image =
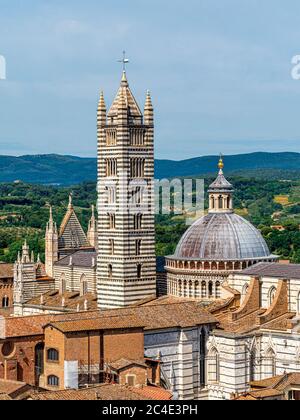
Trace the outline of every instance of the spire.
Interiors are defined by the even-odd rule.
[[[51,222],[52,224],[53,220],[52,205],[51,207],[50,205],[49,214],[49,222]]]
[[[95,220],[95,214],[94,210],[94,208],[95,210],[94,205],[92,205],[92,215],[91,220]]]
[[[69,196],[69,201],[68,208],[69,210],[73,209],[72,197],[72,193],[70,193]]]
[[[26,238],[25,241],[22,247],[22,255],[21,259],[22,263],[26,263],[30,262],[29,249],[29,247],[27,243],[27,242]]]
[[[127,87],[129,86],[127,78],[126,72],[127,71],[123,70],[121,82],[121,86],[123,87]]]
[[[154,113],[153,108],[150,91],[148,89],[147,91],[145,104],[144,111],[144,123],[147,125],[153,125],[153,115]]]
[[[122,113],[126,110],[126,117],[129,110],[131,118],[137,119],[137,121],[141,123],[142,115],[141,111],[129,87],[127,76],[125,70],[123,70],[122,76],[119,89],[115,98],[111,106],[107,115],[108,117],[108,122],[116,117],[119,117],[120,112]]]
[[[49,211],[49,220],[46,227],[46,233],[50,231],[55,231],[55,224],[53,220],[53,217],[52,206],[50,206]]]
[[[97,231],[97,221],[95,217],[95,209],[93,204],[92,207],[92,213],[91,218],[89,222],[87,235],[87,239],[90,245],[96,249],[97,249],[98,236]]]
[[[106,108],[103,91],[101,91],[100,96],[99,103],[98,101],[97,118],[97,124],[100,125],[105,125],[106,123]]]

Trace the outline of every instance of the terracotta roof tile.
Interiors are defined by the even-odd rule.
[[[114,370],[118,371],[130,366],[135,365],[141,366],[147,368],[147,365],[144,360],[131,360],[123,358],[121,359],[120,359],[111,363],[109,363],[109,366]]]
[[[143,399],[162,400],[172,400],[172,394],[171,392],[159,387],[151,386],[144,386],[146,387],[138,388],[133,388],[132,391],[137,394],[142,395],[140,396],[144,397]]]
[[[90,388],[77,390],[72,390],[52,391],[40,393],[33,393],[30,397],[34,400],[151,400],[156,398],[150,396],[146,396],[139,393],[135,389],[120,385],[114,384],[103,384],[98,386]]]
[[[287,279],[300,279],[300,264],[291,264],[269,263],[263,263],[263,262],[255,265],[240,272],[239,274],[255,276],[260,276],[280,278]]]
[[[36,297],[31,299],[26,302],[26,305],[31,306],[41,306],[51,308],[58,308],[62,310],[70,310],[77,311],[78,304],[80,310],[84,310],[84,302],[87,301],[87,310],[97,310],[97,299],[95,295],[91,293],[81,296],[79,292],[65,292],[64,294],[60,294],[58,290],[53,290],[43,294],[43,304],[41,304],[41,296]],[[62,308],[62,298],[64,298],[64,305]]]
[[[136,328],[143,328],[144,325],[137,317],[129,315],[123,316],[119,316],[105,317],[98,316],[97,318],[81,320],[63,321],[54,322],[50,323],[51,326],[64,333],[68,333],[80,331],[92,331],[113,329]]]
[[[13,279],[14,274],[13,271],[14,266],[13,264],[1,263],[0,264],[0,279],[7,278]]]

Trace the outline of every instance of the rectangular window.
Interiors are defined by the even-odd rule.
[[[139,239],[135,241],[135,255],[137,256],[141,254],[141,242],[143,242]]]
[[[130,174],[131,178],[143,178],[144,176],[144,170],[145,160],[142,158],[131,158],[130,161]]]
[[[110,255],[114,255],[115,249],[115,244],[113,239],[109,239],[109,249]]]
[[[117,144],[117,133],[115,129],[108,129],[106,132],[106,142],[107,146],[113,146]]]
[[[142,216],[141,214],[138,214],[134,215],[134,229],[136,230],[140,230],[142,227]]]
[[[116,225],[115,214],[110,214],[108,215],[109,219],[109,228],[111,229],[115,229]]]
[[[144,130],[142,129],[132,129],[130,132],[130,144],[134,146],[142,146],[144,143]]]
[[[117,176],[117,159],[115,158],[109,158],[105,160],[106,168],[106,176],[108,177],[112,177]]]

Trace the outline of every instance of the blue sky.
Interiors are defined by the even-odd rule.
[[[130,86],[142,107],[147,89],[151,89],[156,115],[156,157],[178,159],[217,153],[232,154],[256,151],[300,151],[300,81],[291,79],[292,56],[300,53],[300,2],[296,0],[189,0],[68,0],[0,0],[0,55],[5,56],[7,63],[7,81],[0,80],[0,154],[58,153],[85,156],[96,156],[95,116],[99,91],[103,88],[107,105],[112,101],[119,84],[122,69],[117,61],[125,48],[131,61],[127,72]]]

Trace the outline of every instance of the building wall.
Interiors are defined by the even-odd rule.
[[[113,362],[119,359],[124,358],[132,360],[144,360],[144,334],[142,330],[127,330],[125,329],[121,331],[106,331],[104,334],[104,360]]]
[[[66,342],[64,334],[55,329],[51,327],[45,327],[45,338],[44,361],[44,374],[41,379],[40,384],[39,385],[47,389],[64,389],[64,361],[66,356],[65,352]],[[59,361],[49,361],[47,355],[48,349],[54,349],[58,351],[59,355]],[[56,375],[59,379],[59,387],[53,387],[48,385],[47,381],[48,375]]]
[[[0,308],[3,308],[3,298],[8,298],[9,303],[9,307],[13,305],[13,283],[12,279],[8,279],[6,280],[0,280]]]
[[[200,374],[200,361],[201,357],[200,350],[200,337],[202,333],[206,338],[209,331],[207,327],[200,328],[196,327],[193,328],[145,332],[145,356],[151,358],[160,358],[161,364],[162,378],[165,380],[167,388],[171,389],[180,399],[191,400],[199,398],[201,393]]]
[[[232,336],[216,331],[214,335],[209,339],[208,346],[215,346],[219,352],[220,376],[218,383],[208,385],[208,395],[209,399],[230,399],[231,395],[235,393],[243,393],[249,391],[249,380],[259,380],[286,373],[299,372],[300,366],[300,335],[297,333],[289,333],[269,331],[243,336]],[[273,369],[269,355],[271,349],[274,353],[275,357],[274,367]],[[253,352],[255,357],[250,357]]]
[[[96,294],[96,266],[92,268],[85,267],[67,266],[63,266],[55,265],[54,268],[55,288],[60,290],[61,286],[61,279],[64,278],[66,282],[66,291],[81,291],[81,279],[84,274],[85,279],[88,283],[88,292]]]
[[[289,279],[288,285],[289,311],[299,313],[300,311],[300,281],[296,279]],[[267,277],[263,276],[260,279],[261,308],[267,308],[270,306],[269,303],[270,290],[275,287],[277,290],[278,284],[279,279],[272,277]],[[244,292],[246,284],[250,285],[250,282],[253,276],[238,274],[236,274],[229,277],[228,282],[230,286],[239,291],[242,295],[242,299],[245,297]]]
[[[134,378],[134,386],[141,385],[147,385],[147,368],[143,367],[135,366],[131,366],[131,367],[124,369],[123,370],[119,372],[119,383],[122,385],[129,385],[128,378],[128,376],[133,376]]]
[[[10,340],[0,340],[0,378],[5,379],[16,380],[25,382],[31,385],[35,385],[35,347],[38,343],[43,342],[43,336],[34,336],[30,337],[26,337]],[[8,356],[4,356],[2,352],[2,347],[4,343],[9,341],[13,343],[14,351]]]
[[[78,362],[78,381],[80,385],[93,381],[98,384],[101,379],[100,370],[105,369],[105,363],[115,361],[123,358],[133,360],[144,360],[144,342],[142,330],[129,330],[125,329],[121,331],[108,330],[103,332],[99,331],[67,333],[65,334],[50,326],[45,328],[45,350],[44,354],[45,366],[44,374],[41,380],[40,385],[48,389],[64,389],[65,385],[65,362]],[[59,353],[59,362],[47,361],[47,350],[54,347]],[[52,387],[47,384],[47,379],[49,375],[56,375],[59,379],[59,387]],[[143,379],[147,374],[147,369],[143,368]],[[136,378],[141,381],[140,372]]]

